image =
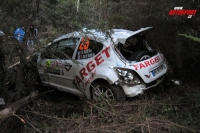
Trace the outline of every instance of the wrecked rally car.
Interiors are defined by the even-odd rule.
[[[38,57],[37,62],[37,66],[42,85],[52,86],[52,87],[62,91],[68,92],[83,98],[94,100],[101,96],[119,101],[123,100],[127,97],[133,97],[139,94],[142,94],[144,90],[155,87],[164,82],[167,76],[169,68],[168,64],[162,53],[151,48],[145,39],[145,37],[142,33],[152,28],[151,26],[146,28],[142,28],[136,31],[132,31],[123,29],[115,29],[105,32],[94,30],[89,30],[85,29],[79,32],[73,32],[62,36],[52,41]]]

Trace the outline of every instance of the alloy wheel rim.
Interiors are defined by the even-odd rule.
[[[102,98],[109,99],[115,99],[113,92],[107,87],[105,86],[98,85],[97,87],[93,89],[93,99],[96,99],[102,96],[104,97]]]

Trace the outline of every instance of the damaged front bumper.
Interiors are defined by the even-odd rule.
[[[165,79],[164,75],[163,77],[160,78],[152,82],[153,83],[146,84],[143,82],[141,82],[137,84],[133,85],[127,84],[122,81],[119,81],[120,86],[123,88],[124,92],[127,97],[132,97],[136,96],[140,94],[143,94],[144,90],[148,90],[147,89],[155,87],[162,83]]]
[[[181,84],[179,80],[175,80],[171,78],[172,76],[170,72],[167,73],[154,81],[153,81],[149,83],[145,83],[138,78],[137,77],[137,82],[136,82],[133,84],[127,83],[126,81],[122,80],[121,79],[116,82],[115,84],[119,84],[123,89],[126,96],[128,97],[132,97],[136,96],[140,94],[143,94],[144,90],[145,90],[156,87],[160,85],[162,85],[166,86],[170,84],[179,85]]]

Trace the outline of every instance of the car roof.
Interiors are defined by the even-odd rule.
[[[142,28],[136,31],[134,31],[123,29],[114,29],[104,32],[103,32],[99,30],[94,29],[90,30],[92,29],[87,29],[85,28],[81,31],[77,31],[66,34],[61,36],[54,40],[50,43],[47,45],[50,45],[55,42],[66,38],[78,38],[87,36],[88,37],[94,38],[98,40],[98,39],[102,39],[106,40],[109,36],[108,33],[110,33],[110,35],[112,38],[115,44],[117,44],[119,42],[123,44],[125,43],[126,39],[127,39],[137,34],[140,34],[141,32],[154,28],[152,27],[145,27],[147,28]]]

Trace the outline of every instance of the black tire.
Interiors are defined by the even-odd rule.
[[[127,60],[132,61],[138,61],[136,62],[141,61],[142,61],[147,59],[151,57],[150,54],[150,52],[146,51],[139,51],[135,52],[128,57]]]
[[[116,102],[121,102],[125,100],[126,99],[125,94],[121,87],[119,86],[114,85],[110,85],[108,82],[104,81],[98,81],[100,82],[96,82],[92,87],[91,85],[91,96],[92,100],[95,100],[101,97],[102,96],[104,97],[102,98],[108,99],[112,99],[118,101]]]

